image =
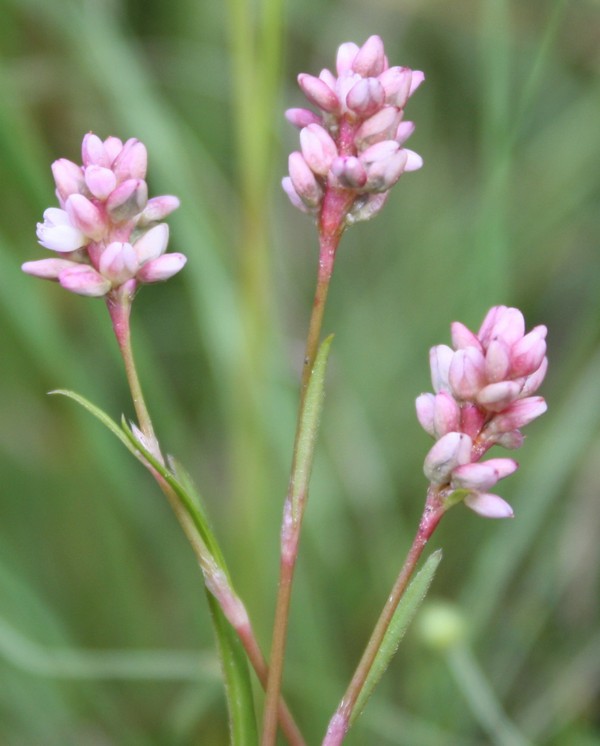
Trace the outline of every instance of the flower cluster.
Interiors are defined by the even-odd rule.
[[[405,171],[416,170],[422,166],[422,159],[415,152],[401,147],[414,130],[414,123],[403,120],[403,109],[408,99],[424,79],[423,73],[404,67],[389,67],[381,37],[371,36],[360,48],[352,42],[342,44],[338,50],[336,64],[337,77],[326,68],[316,77],[304,73],[298,76],[299,85],[309,102],[321,110],[319,115],[308,109],[288,109],[286,118],[300,130],[301,151],[293,152],[289,158],[289,175],[283,179],[282,185],[293,205],[306,212],[319,215],[327,190],[344,191],[355,197],[350,203],[346,219],[348,223],[370,218],[382,208],[390,189]]]
[[[165,254],[169,233],[168,226],[160,221],[179,206],[179,200],[173,196],[162,196],[149,199],[146,181],[147,151],[143,143],[133,138],[124,143],[114,136],[103,141],[90,132],[82,139],[82,167],[64,158],[54,161],[52,168],[60,208],[48,208],[44,213],[44,223],[38,223],[37,236],[41,245],[55,252],[60,256],[24,263],[22,269],[27,273],[47,279],[56,280],[67,290],[86,296],[103,296],[125,285],[131,294],[139,283],[150,283],[165,280],[177,273],[186,264],[186,257],[179,253]]]
[[[481,457],[495,444],[514,449],[522,445],[523,437],[519,429],[545,412],[547,407],[543,397],[533,395],[542,383],[547,369],[546,344],[547,327],[539,325],[526,334],[523,315],[518,309],[497,305],[488,312],[477,335],[457,321],[451,325],[452,348],[443,344],[432,348],[430,354],[432,381],[435,394],[425,393],[417,398],[416,406],[419,423],[437,440],[425,459],[424,473],[440,495],[453,501],[458,497],[476,512],[487,517],[511,517],[512,509],[502,498],[489,492],[499,480],[513,473],[518,467],[517,462],[509,458],[494,458],[480,462]]]

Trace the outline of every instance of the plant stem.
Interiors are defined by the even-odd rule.
[[[143,394],[132,350],[130,323],[131,304],[133,298],[132,293],[115,291],[107,296],[107,305],[111,318],[115,335],[123,358],[127,378],[140,428],[147,442],[146,447],[162,465],[162,458],[149,413]],[[212,594],[219,604],[225,616],[235,631],[262,686],[266,689],[269,672],[268,666],[260,648],[244,606],[232,587],[228,583],[225,594],[217,594],[211,589]],[[206,566],[208,550],[197,530],[193,518],[179,496],[155,468],[149,469],[169,502],[202,568]],[[305,746],[305,741],[284,700],[280,697],[276,705],[276,714],[290,746]],[[239,609],[241,613],[228,613],[230,608]]]
[[[277,703],[280,695],[293,579],[298,553],[302,521],[308,494],[308,483],[298,495],[294,493],[301,428],[305,413],[306,395],[313,371],[318,350],[327,297],[337,250],[345,223],[345,217],[355,196],[348,192],[331,190],[325,196],[319,224],[320,251],[317,282],[308,331],[301,379],[300,400],[295,437],[290,481],[284,507],[281,540],[280,573],[270,660],[270,666],[261,742],[262,746],[274,746],[276,741],[277,721]]]
[[[124,286],[107,295],[106,302],[112,322],[114,331],[122,356],[134,406],[138,420],[139,426],[149,444],[157,444],[156,438],[148,409],[146,405],[134,360],[131,342],[130,323],[131,306],[133,297],[131,293],[127,292]]]
[[[340,746],[355,715],[354,708],[399,603],[406,589],[424,548],[432,535],[446,509],[439,496],[438,491],[430,486],[425,506],[415,537],[403,565],[388,597],[364,652],[347,689],[329,725],[327,733],[322,746]]]

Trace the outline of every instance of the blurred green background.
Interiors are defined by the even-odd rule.
[[[441,650],[428,644],[415,623],[348,744],[426,746],[600,745],[599,502],[600,468],[600,171],[599,1],[419,0],[288,0],[211,2],[138,0],[1,0],[0,49],[0,314],[0,742],[1,746],[226,745],[226,714],[200,573],[165,500],[148,475],[101,426],[69,400],[45,396],[51,388],[74,388],[113,415],[133,414],[104,304],[21,274],[20,263],[46,255],[35,240],[35,223],[54,201],[50,163],[60,156],[77,161],[84,132],[140,138],[149,146],[151,194],[176,193],[183,205],[171,218],[171,248],[189,256],[187,269],[164,286],[144,288],[133,307],[134,347],[160,440],[192,471],[205,496],[241,595],[247,602],[263,646],[268,650],[277,575],[278,529],[289,467],[300,365],[316,270],[316,237],[311,221],[292,208],[278,186],[298,136],[283,120],[284,107],[304,105],[294,76],[332,66],[338,43],[381,34],[391,63],[424,70],[428,79],[407,107],[418,128],[409,145],[424,157],[425,168],[402,178],[377,220],[354,227],[343,239],[324,329],[336,333],[320,443],[297,575],[284,688],[310,743],[319,742],[410,543],[424,500],[423,458],[430,444],[414,417],[414,398],[429,387],[427,348],[449,340],[449,322],[458,319],[476,328],[490,305],[503,303],[522,307],[529,325],[548,324],[551,368],[544,390],[550,412],[528,428],[521,469],[499,491],[515,507],[515,521],[487,522],[459,505],[444,520],[431,545],[445,549],[429,602],[450,602],[465,624],[462,644]]]

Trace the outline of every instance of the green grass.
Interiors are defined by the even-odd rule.
[[[425,495],[422,461],[429,444],[414,415],[414,397],[429,388],[427,350],[448,339],[450,320],[477,326],[491,304],[505,303],[522,307],[529,325],[548,324],[551,368],[544,390],[550,412],[528,428],[520,469],[500,490],[517,511],[514,522],[486,522],[459,506],[446,517],[432,545],[445,550],[430,596],[455,603],[470,632],[460,656],[429,649],[412,627],[347,743],[351,746],[471,746],[508,744],[515,727],[524,744],[585,746],[600,743],[598,603],[598,451],[600,440],[600,163],[597,2],[474,0],[411,3],[273,2],[192,3],[2,0],[0,34],[0,344],[0,743],[4,746],[227,744],[225,703],[216,675],[211,625],[193,556],[161,495],[143,469],[86,413],[45,392],[59,387],[77,390],[117,418],[133,414],[104,306],[21,274],[20,262],[44,256],[35,239],[35,223],[54,201],[49,163],[60,156],[77,160],[84,132],[142,138],[149,148],[151,193],[176,193],[183,205],[171,219],[171,248],[188,254],[187,269],[165,286],[144,288],[134,306],[133,331],[140,372],[161,441],[184,463],[202,488],[238,588],[268,650],[277,575],[278,528],[289,468],[302,348],[316,269],[316,241],[312,223],[289,206],[278,185],[298,136],[283,120],[283,108],[303,104],[294,76],[332,65],[338,43],[382,34],[390,62],[425,70],[427,79],[406,110],[418,127],[409,145],[424,156],[425,168],[402,178],[378,219],[349,230],[342,243],[323,330],[335,333],[320,438],[293,603],[284,687],[311,744],[318,742],[350,676],[410,541]],[[487,687],[512,727],[486,732]]]

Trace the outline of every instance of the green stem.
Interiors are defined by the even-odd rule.
[[[423,550],[438,524],[446,508],[435,489],[430,488],[417,532],[403,565],[388,597],[361,659],[334,716],[330,723],[322,746],[340,746],[355,715],[354,710],[358,699],[382,644],[397,607],[406,589]]]
[[[158,469],[165,468],[137,372],[131,342],[130,317],[133,294],[122,288],[107,295],[107,305],[111,318],[115,335],[122,355],[133,402],[140,428],[147,442],[148,459],[155,458],[154,466],[149,462],[150,470],[169,502],[203,570],[208,585],[210,580],[206,571],[207,558],[219,568],[219,562],[210,551],[202,537],[199,524],[191,504],[186,503]],[[247,686],[240,686],[239,667],[245,669],[246,661],[240,659],[234,648],[241,643],[262,685],[266,688],[269,669],[259,646],[242,602],[227,580],[222,594],[209,593],[212,618],[225,670],[231,670],[231,675],[226,675],[226,686],[230,688],[229,702],[235,701],[242,716],[232,717],[236,744],[253,743],[256,737],[254,724],[243,713],[251,711],[252,707],[250,682]],[[305,746],[305,742],[284,700],[280,697],[276,703],[276,714],[289,744],[293,746]],[[229,633],[224,624],[230,624],[238,638],[228,639]],[[228,612],[228,606],[241,611],[237,614]]]
[[[134,406],[138,420],[138,424],[149,444],[158,444],[148,409],[146,405],[134,360],[131,342],[130,323],[130,317],[133,295],[124,290],[124,286],[107,295],[106,301],[112,322],[114,331],[122,356]]]
[[[307,394],[315,367],[327,297],[334,265],[335,255],[343,229],[343,217],[346,213],[340,210],[338,222],[333,225],[333,230],[325,231],[321,220],[320,255],[317,283],[307,337],[301,380],[300,400],[294,446],[289,488],[285,503],[281,535],[280,573],[270,660],[271,659],[263,724],[262,746],[274,746],[276,740],[277,722],[276,706],[280,695],[293,579],[298,554],[303,515],[308,495],[308,479],[298,493],[297,476],[303,431],[303,424],[306,416]]]

